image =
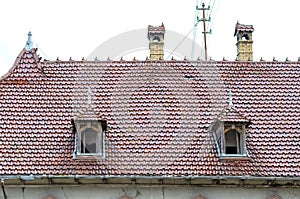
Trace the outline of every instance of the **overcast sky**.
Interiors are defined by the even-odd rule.
[[[149,1],[141,0],[113,0],[109,1],[91,0],[63,0],[40,1],[36,0],[11,0],[0,2],[1,33],[0,40],[0,76],[4,75],[12,66],[16,57],[25,45],[28,31],[32,32],[32,38],[42,57],[47,59],[54,60],[58,57],[62,60],[68,60],[70,56],[77,60],[87,56],[98,46],[112,37],[121,33],[136,29],[145,28],[149,25],[159,25],[163,22],[167,29],[186,35],[192,28],[195,21],[195,11],[196,3],[201,4],[201,0],[178,0],[174,1],[166,0],[153,0]],[[273,56],[280,60],[285,60],[286,56],[291,60],[297,60],[300,55],[300,30],[298,21],[300,18],[299,1],[293,0],[208,0],[202,0],[214,9],[206,15],[211,14],[211,21],[208,27],[212,29],[212,34],[208,36],[208,54],[215,60],[220,60],[224,57],[229,60],[234,60],[236,56],[236,40],[233,36],[237,20],[244,24],[253,24],[255,30],[253,34],[254,46],[254,60],[259,60],[261,56],[266,60],[272,60]],[[202,33],[202,24],[199,24],[196,41],[199,45],[203,44]],[[193,32],[188,37],[193,38]]]

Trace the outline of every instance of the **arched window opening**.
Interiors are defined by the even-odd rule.
[[[246,41],[244,40],[250,40],[250,38],[248,34],[246,33],[245,32],[242,36],[242,40]]]
[[[90,128],[87,129],[81,133],[81,153],[97,153],[97,150],[96,143],[98,139],[97,138],[97,132],[94,130]]]
[[[240,139],[241,141],[241,136],[239,132],[235,130],[230,130],[229,132],[225,133],[225,153],[228,154],[240,154],[241,152],[241,146]]]
[[[134,199],[126,195],[122,196],[118,199]]]
[[[267,198],[268,199],[283,199],[278,195],[272,195]]]
[[[57,198],[50,194],[49,194],[42,199],[57,199]]]
[[[208,199],[206,198],[200,194],[201,195],[198,195],[192,199]]]
[[[74,123],[75,138],[74,149],[75,149],[73,155],[74,158],[88,158],[88,156],[94,158],[94,156],[102,156],[104,155],[105,147],[104,139],[106,130],[107,128],[107,122],[104,120],[75,120]]]
[[[160,37],[156,35],[155,37],[154,35],[153,41],[160,42]]]

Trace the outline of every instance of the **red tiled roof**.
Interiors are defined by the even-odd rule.
[[[248,119],[237,110],[233,107],[235,106],[229,106],[225,109],[224,109],[217,118],[219,121],[226,122],[248,123],[251,121]]]
[[[84,61],[50,61],[40,62],[34,49],[29,52],[22,50],[12,70],[0,81],[0,175],[41,175],[45,174],[60,175],[86,175],[187,176],[244,176],[267,177],[300,177],[300,153],[299,149],[300,139],[299,127],[300,115],[300,62],[227,62],[151,61],[94,62]],[[250,159],[229,161],[219,159],[214,139],[208,129],[216,117],[228,106],[227,94],[230,89],[234,96],[234,105],[239,114],[243,115],[252,121],[247,132],[246,144]],[[72,119],[87,107],[87,89],[93,84],[93,111],[106,119],[108,127],[105,136],[105,157],[100,160],[83,160],[73,159],[74,143],[75,136],[72,126]]]

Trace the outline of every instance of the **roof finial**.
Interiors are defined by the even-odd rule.
[[[91,101],[92,91],[90,87],[88,89],[88,106],[92,105],[91,104]]]
[[[229,102],[228,100],[229,104],[229,107],[232,107],[233,106],[232,93],[230,89],[229,94]]]
[[[33,48],[33,44],[31,40],[31,37],[32,35],[30,30],[28,34],[28,39],[26,43],[25,49],[29,51],[30,50]]]

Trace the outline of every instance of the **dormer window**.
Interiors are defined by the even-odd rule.
[[[248,155],[246,145],[246,131],[248,123],[242,122],[235,122],[233,121],[229,122],[217,120],[214,124],[212,128],[212,133],[214,133],[218,146],[218,151],[220,156],[226,158],[228,158],[233,157],[231,158],[240,157],[248,157]]]
[[[229,155],[235,156],[242,155],[246,155],[247,150],[246,149],[245,140],[246,134],[245,129],[245,124],[241,123],[223,123],[224,127],[224,132],[222,136],[221,134],[222,140],[222,144],[221,142],[222,148],[222,155],[226,155],[231,156]]]
[[[250,124],[250,120],[248,119],[236,109],[233,105],[232,101],[231,92],[230,95],[229,106],[220,113],[216,119],[211,127],[211,130],[216,140],[218,153],[220,157],[225,159],[240,158],[248,158],[248,154],[246,146],[246,135],[247,129]]]
[[[86,123],[79,126],[84,126],[80,129],[77,129],[78,139],[78,143],[80,143],[80,147],[78,144],[78,154],[83,154],[87,155],[92,154],[101,154],[103,150],[102,151],[103,136],[103,132],[101,124],[97,124],[97,122],[95,121],[86,121]],[[94,127],[91,126],[92,123],[94,123]]]
[[[91,96],[89,93],[88,98],[88,107],[83,110],[76,116],[74,118],[73,123],[73,127],[75,135],[74,149],[73,158],[87,158],[104,157],[105,145],[105,133],[107,128],[107,124],[106,120],[100,119],[99,115],[95,113],[94,108],[91,104]]]
[[[75,120],[76,140],[76,152],[75,156],[102,156],[104,151],[104,138],[106,126],[106,121],[102,120]]]

